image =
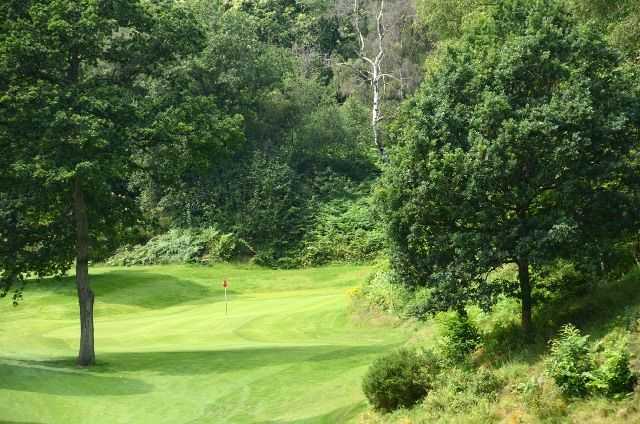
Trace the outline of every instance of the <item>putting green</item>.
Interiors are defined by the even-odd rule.
[[[89,370],[74,366],[79,330],[74,285],[70,278],[33,284],[26,289],[24,301],[15,309],[5,298],[0,307],[0,423],[330,423],[349,422],[366,406],[360,387],[361,376],[375,357],[401,343],[406,337],[402,330],[353,322],[348,312],[347,288],[357,285],[370,271],[368,267],[336,266],[305,270],[277,271],[250,266],[222,265],[213,267],[191,266],[166,266],[92,269],[92,282],[96,295],[96,351],[98,364]],[[222,279],[229,278],[229,312],[226,316]]]

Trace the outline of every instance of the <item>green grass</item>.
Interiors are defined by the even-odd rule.
[[[433,387],[425,400],[412,408],[384,415],[368,409],[360,418],[360,424],[483,424],[487,423],[532,424],[640,424],[640,384],[634,392],[614,399],[596,395],[580,399],[569,399],[562,396],[552,379],[545,374],[545,361],[548,357],[550,339],[556,336],[559,329],[564,323],[573,323],[590,336],[590,342],[594,345],[601,341],[610,333],[621,330],[628,331],[630,339],[631,369],[640,376],[640,269],[635,268],[621,277],[595,282],[590,291],[571,297],[564,297],[535,308],[536,341],[532,344],[525,343],[519,323],[520,304],[514,300],[502,301],[489,313],[482,312],[477,308],[471,308],[470,315],[483,332],[483,347],[471,356],[472,372],[462,377],[464,391],[446,384],[456,379],[453,369],[445,370],[445,385]],[[503,383],[503,387],[495,395],[483,397],[469,390],[471,377],[479,368],[493,372]],[[438,337],[437,318],[426,323],[412,338],[410,343],[434,348]]]
[[[0,303],[0,423],[322,423],[349,422],[367,407],[360,386],[361,377],[374,358],[406,340],[408,336],[401,328],[390,332],[388,326],[354,322],[348,311],[347,289],[357,285],[370,271],[369,267],[339,266],[293,271],[276,271],[245,265],[220,265],[213,267],[189,266],[166,266],[92,269],[92,282],[96,295],[96,340],[97,366],[84,370],[74,365],[79,330],[75,292],[72,279],[50,280],[28,286],[22,303],[15,309],[7,301]],[[229,278],[230,314],[226,315],[221,279]]]

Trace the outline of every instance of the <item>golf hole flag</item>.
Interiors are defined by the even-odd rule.
[[[226,279],[224,279],[223,282],[224,291],[225,301],[225,314],[228,314],[228,302],[227,293],[228,283]]]

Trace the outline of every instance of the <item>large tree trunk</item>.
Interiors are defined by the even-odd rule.
[[[529,341],[533,340],[532,311],[532,298],[531,294],[532,290],[530,279],[528,258],[518,258],[518,277],[520,285],[521,295],[521,322],[523,331],[527,340]]]
[[[77,363],[82,366],[87,366],[95,364],[93,313],[94,295],[90,288],[88,267],[89,236],[87,206],[79,179],[77,177],[74,182],[73,199],[73,212],[76,228],[76,247],[77,251],[76,264],[76,281],[80,312],[80,345]]]

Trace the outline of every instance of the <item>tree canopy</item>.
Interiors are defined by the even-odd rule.
[[[215,146],[218,141],[234,137],[232,124],[197,119],[204,114],[211,116],[211,104],[200,98],[179,99],[174,96],[169,106],[160,101],[168,92],[163,85],[165,68],[195,52],[203,37],[190,11],[168,2],[149,7],[130,0],[110,2],[91,0],[76,2],[35,0],[28,2],[7,2],[2,7],[1,59],[0,141],[7,166],[2,177],[3,211],[10,216],[2,230],[8,247],[3,258],[11,265],[4,270],[5,289],[17,277],[33,272],[41,275],[66,269],[74,257],[81,316],[81,345],[78,362],[84,366],[93,363],[93,297],[88,278],[88,262],[91,257],[90,247],[100,248],[106,241],[118,239],[124,227],[132,225],[139,217],[128,181],[133,171],[144,165],[139,162],[141,152],[169,144],[172,151],[180,151],[181,143],[203,155],[203,146]],[[199,127],[198,137],[192,137]]]
[[[637,211],[633,203],[632,170],[627,156],[637,143],[638,97],[632,94],[630,76],[623,71],[621,57],[591,26],[578,24],[561,2],[550,0],[533,2],[516,0],[501,2],[469,28],[458,42],[445,48],[441,61],[394,124],[396,148],[384,177],[381,199],[389,222],[393,268],[408,285],[431,287],[431,310],[461,309],[470,301],[490,306],[499,292],[514,295],[521,299],[523,327],[530,332],[532,282],[529,271],[560,258],[588,259],[600,263],[602,248],[625,232],[638,227]],[[519,287],[487,279],[490,272],[507,263],[518,264]]]
[[[429,309],[436,311],[478,302],[489,307],[501,293],[522,299],[524,327],[529,325],[537,273],[562,258],[585,268],[604,268],[610,246],[636,231],[638,190],[638,39],[631,31],[639,16],[636,2],[591,0],[417,1],[167,0],[150,2],[141,0],[7,0],[0,5],[0,265],[0,294],[19,302],[24,282],[65,273],[75,263],[81,318],[81,365],[93,362],[92,293],[88,264],[121,257],[152,240],[169,240],[176,234],[198,235],[191,259],[209,249],[220,259],[242,254],[261,266],[282,267],[317,265],[340,260],[365,261],[390,252],[395,272],[406,285],[430,287]],[[487,278],[491,271],[508,263],[518,264],[520,277],[517,285]],[[221,255],[208,236],[240,246]],[[382,208],[372,207],[377,187]]]

